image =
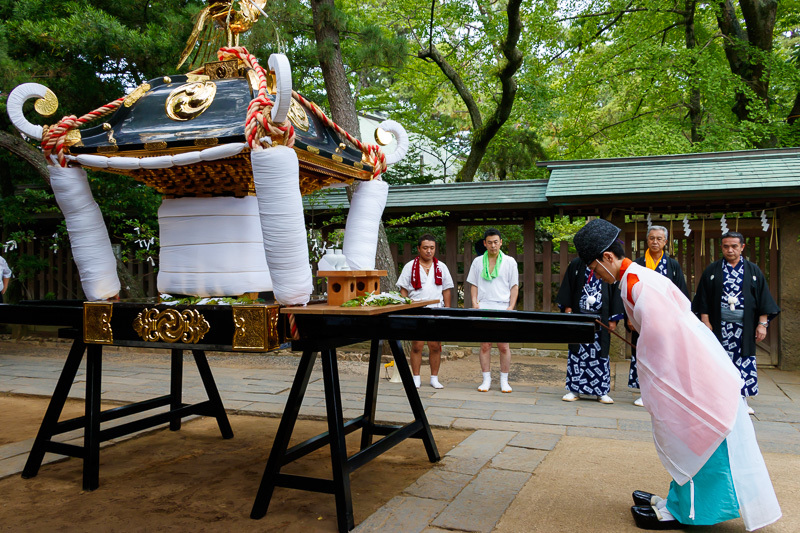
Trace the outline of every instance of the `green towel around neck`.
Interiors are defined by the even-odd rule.
[[[504,254],[499,250],[494,270],[490,272],[489,267],[489,255],[488,251],[483,254],[483,263],[482,276],[486,281],[491,281],[497,277],[499,272],[503,257]]]

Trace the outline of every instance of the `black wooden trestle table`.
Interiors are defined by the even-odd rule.
[[[334,494],[339,532],[347,532],[355,526],[349,474],[407,438],[421,438],[430,462],[437,462],[440,458],[428,421],[401,344],[401,340],[447,340],[497,342],[590,342],[594,337],[596,315],[589,315],[454,309],[450,308],[432,309],[421,307],[424,303],[347,311],[327,304],[302,308],[282,308],[280,312],[293,315],[298,339],[292,342],[292,349],[303,353],[251,512],[251,518],[258,519],[266,515],[274,490],[279,487]],[[363,414],[353,419],[344,421],[337,363],[336,349],[343,346],[371,339],[371,344]],[[388,342],[414,419],[406,425],[378,424],[375,419],[380,373],[383,342]],[[328,431],[289,448],[289,444],[317,355],[321,358],[327,414]],[[281,473],[284,466],[328,444],[330,448],[333,480]],[[347,435],[361,429],[360,449],[349,456],[345,439]],[[374,436],[383,437],[373,443]]]

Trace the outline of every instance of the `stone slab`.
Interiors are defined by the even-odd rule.
[[[447,503],[443,501],[409,496],[397,496],[384,505],[353,529],[353,533],[418,533],[426,529],[431,521],[444,509]]]
[[[531,449],[546,450],[548,451],[553,449],[562,437],[559,435],[534,433],[528,432],[521,432],[509,442],[509,446],[514,446]]]
[[[569,426],[598,427],[612,429],[618,428],[617,419],[605,419],[585,417],[574,415],[560,415],[534,414],[510,412],[502,412],[498,411],[492,416],[493,420],[512,422],[517,422],[547,424]]]
[[[653,442],[652,431],[641,432],[639,431],[627,431],[599,428],[577,427],[567,427],[567,435],[572,436],[579,436],[606,439],[645,442]]]
[[[452,450],[448,451],[446,456],[455,457],[466,457],[491,458],[503,449],[512,438],[516,436],[516,432],[510,431],[496,431],[478,430],[468,437]]]
[[[478,475],[436,518],[430,525],[447,529],[490,533],[514,498],[531,476],[529,473],[508,471],[488,468],[481,471]]]
[[[472,475],[459,473],[437,468],[435,468],[425,473],[414,483],[404,490],[405,493],[413,496],[438,500],[449,501],[455,498],[460,491],[473,479]]]
[[[460,457],[446,456],[441,459],[441,461],[435,466],[440,469],[463,474],[475,475],[489,462],[490,458],[484,457]]]
[[[548,451],[508,446],[492,459],[491,467],[506,470],[532,473],[545,457]]]
[[[538,432],[562,435],[566,434],[566,426],[530,423],[500,421],[496,420],[486,420],[463,418],[457,418],[453,424],[453,429],[465,429],[476,430],[480,429],[491,430],[497,430],[523,432]]]

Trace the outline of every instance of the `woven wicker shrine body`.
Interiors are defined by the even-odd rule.
[[[100,125],[80,130],[79,138],[68,139],[68,152],[75,155],[86,154],[119,157],[147,158],[193,152],[225,144],[246,142],[244,128],[248,107],[258,90],[256,74],[236,59],[205,64],[203,73],[168,76],[148,81],[128,95],[123,104]],[[326,125],[304,104],[293,98],[288,117],[295,130],[294,148],[299,160],[301,193],[305,195],[322,188],[348,185],[355,180],[368,181],[372,179],[373,167],[364,160],[362,152],[341,143],[335,131]],[[227,196],[240,197],[255,195],[249,149],[245,149],[236,155],[221,159],[165,168],[143,169],[93,168],[106,172],[129,175],[155,189],[166,198]]]

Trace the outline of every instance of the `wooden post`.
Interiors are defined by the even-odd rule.
[[[561,241],[559,249],[559,279],[563,279],[563,277],[566,272],[569,261],[568,256],[569,246],[566,241]]]
[[[399,265],[404,264],[412,259],[416,254],[412,252],[412,247],[411,243],[405,242],[403,248],[403,255],[400,259],[400,263],[396,263]]]
[[[471,285],[466,282],[473,259],[474,247],[472,241],[465,241],[463,259],[464,257],[464,266],[462,278],[463,279],[464,307],[466,309],[472,308],[471,290],[470,289]]]
[[[534,311],[536,302],[535,261],[535,218],[531,216],[530,218],[525,218],[523,222],[523,307],[524,311]]]
[[[778,248],[780,240],[777,233],[776,238],[769,249],[769,280],[768,284],[770,292],[776,302],[780,302],[779,271],[779,253]],[[780,319],[780,313],[772,322],[768,330],[768,335],[767,339],[769,343],[771,360],[772,364],[776,366],[780,364],[780,337],[779,339]],[[761,244],[762,250],[765,246],[769,247],[769,238],[767,237],[761,239]],[[775,228],[776,232],[779,228]]]
[[[551,303],[552,299],[552,241],[543,241],[543,262],[542,277],[543,289],[542,293],[543,301],[543,311],[550,312],[552,307]]]
[[[451,290],[451,307],[458,307],[458,266],[457,262],[458,242],[458,223],[455,221],[448,221],[446,225],[446,258],[445,263],[449,269],[454,282],[454,286]]]

